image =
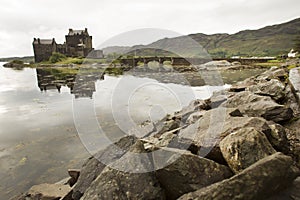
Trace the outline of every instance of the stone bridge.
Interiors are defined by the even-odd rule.
[[[148,63],[153,61],[158,62],[162,66],[165,61],[169,61],[173,66],[180,65],[186,66],[193,65],[198,65],[206,63],[210,61],[211,61],[211,59],[205,58],[193,58],[173,57],[136,57],[132,58],[121,58],[117,59],[120,63],[121,65],[125,65],[134,67],[138,65],[138,63],[144,63],[144,66],[148,66]],[[217,58],[212,60],[216,61],[225,60],[229,62],[235,62],[235,61],[239,62],[243,65],[249,65],[255,63],[263,63],[274,59],[270,58],[239,58],[235,59],[229,58]]]

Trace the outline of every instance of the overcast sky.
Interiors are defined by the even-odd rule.
[[[212,34],[213,33],[234,33],[246,29],[255,29],[270,25],[281,23],[300,17],[300,0],[294,0],[193,0],[100,0],[2,0],[0,8],[0,22],[1,26],[0,33],[0,57],[33,55],[32,44],[33,37],[46,38],[56,38],[57,43],[63,43],[65,34],[67,34],[69,28],[80,29],[88,28],[89,32],[93,37],[94,46],[96,47],[112,37],[125,32],[143,28],[155,28],[171,30],[181,34],[200,33]],[[138,37],[136,44],[141,43],[148,43],[160,38],[173,36],[167,32],[161,32],[147,37],[147,42]],[[133,41],[128,41],[128,45],[132,45]],[[118,45],[124,45],[124,43]]]

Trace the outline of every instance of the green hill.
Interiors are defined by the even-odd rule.
[[[135,52],[136,55],[158,55],[157,51],[149,50],[152,49],[170,49],[174,52],[180,52],[181,56],[196,57],[202,54],[202,53],[196,45],[187,38],[191,38],[198,43],[213,57],[249,56],[277,56],[283,54],[287,54],[295,45],[295,39],[300,37],[300,18],[298,18],[289,22],[266,27],[256,30],[246,30],[233,34],[218,34],[208,35],[201,33],[194,34],[173,38],[164,38],[148,45],[140,45],[132,47],[130,50]],[[141,48],[145,48],[147,50],[138,50],[138,53],[136,54],[137,49]]]
[[[286,53],[292,48],[294,47],[296,37],[300,35],[300,18],[283,24],[270,26],[257,30],[250,30],[242,31],[238,33],[226,37],[220,41],[215,48],[208,47],[208,50],[214,52],[220,50],[224,50],[228,52],[228,54],[235,55],[250,55],[265,56],[269,55],[274,56]]]

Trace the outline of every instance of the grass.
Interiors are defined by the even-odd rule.
[[[278,66],[278,67],[282,65],[284,63],[280,62],[267,62],[263,63],[257,63],[253,64],[254,66],[269,67]]]
[[[280,64],[284,62],[285,61],[281,60],[276,59],[274,60],[269,60],[268,63],[280,63]]]
[[[83,63],[84,62],[84,58],[75,58],[67,57],[67,58],[61,61],[54,63],[55,64],[77,64],[79,65]]]
[[[83,58],[79,58],[68,57],[64,58],[56,62],[46,61],[44,61],[37,64],[73,64],[77,65],[86,64],[92,64],[96,63],[99,64],[103,64],[108,63],[106,59],[102,58],[104,59],[97,59]]]
[[[279,59],[273,59],[275,60],[270,60],[266,62],[262,63],[256,63],[253,65],[257,66],[266,67],[270,67],[277,66],[278,67],[282,65],[287,61]]]
[[[45,67],[47,68],[40,68],[48,72],[56,77],[58,77],[58,79],[62,78],[67,75],[76,75],[78,73],[79,69],[80,68],[69,68],[63,67],[49,68]]]
[[[21,60],[14,60],[10,62],[13,64],[18,64],[23,65],[25,63]]]
[[[289,70],[290,70],[297,67],[296,65],[290,65],[286,68]]]

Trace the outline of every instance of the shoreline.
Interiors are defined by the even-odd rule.
[[[15,61],[5,63],[3,67],[12,68],[18,68],[16,69],[23,68],[71,68],[78,69],[82,68],[109,69],[118,69],[126,71],[133,69],[136,69],[150,71],[167,71],[174,70],[178,72],[192,72],[202,70],[216,70],[220,71],[227,70],[232,70],[255,69],[268,69],[273,66],[280,66],[284,65],[289,62],[269,63],[257,63],[253,65],[243,65],[239,63],[235,62],[231,63],[225,60],[220,60],[218,61],[211,61],[207,63],[200,65],[165,65],[161,68],[157,67],[150,67],[138,66],[134,67],[126,65],[115,64],[111,63],[101,64],[97,63],[89,63],[75,64],[71,63],[67,64],[57,64],[35,63],[31,64],[27,63],[23,63]]]
[[[66,199],[105,199],[109,198],[140,199],[222,199],[240,197],[244,199],[275,199],[284,196],[298,197],[295,188],[299,188],[300,164],[300,133],[298,129],[300,122],[300,107],[295,93],[299,88],[289,81],[288,69],[273,67],[260,75],[246,79],[221,92],[214,93],[212,97],[207,100],[193,100],[190,105],[178,112],[169,115],[155,124],[150,123],[145,126],[153,127],[151,132],[145,133],[146,137],[140,138],[133,136],[127,136],[118,141],[115,145],[127,151],[114,156],[115,152],[114,144],[86,160],[81,170],[69,170],[70,178],[66,181],[54,184],[46,184],[32,187],[27,193],[15,199],[35,198],[37,194],[47,197]],[[180,157],[163,167],[154,166],[153,157],[146,158],[139,158],[133,162],[141,163],[140,173],[129,173],[104,164],[98,161],[118,162],[130,168],[129,164],[133,158],[127,152],[150,153],[162,149]],[[222,122],[221,129],[214,129],[219,134],[215,135],[208,134],[210,125],[218,123],[210,120],[217,120],[221,116]],[[143,169],[148,169],[147,173],[143,173]],[[148,183],[150,179],[154,185]],[[58,190],[65,192],[58,194]]]

